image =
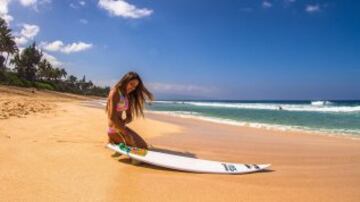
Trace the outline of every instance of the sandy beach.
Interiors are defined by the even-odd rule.
[[[132,165],[127,157],[113,157],[113,152],[105,148],[107,123],[105,110],[87,106],[83,101],[90,101],[97,98],[4,86],[0,86],[0,201],[318,201],[360,201],[360,141],[344,137],[336,137],[307,133],[259,129],[219,124],[198,120],[181,118],[150,113],[146,113],[146,117],[135,120],[128,126],[143,136],[145,140],[159,150],[205,159],[244,163],[272,163],[271,168],[264,172],[241,175],[225,175],[189,173],[170,170],[144,164],[137,166]]]

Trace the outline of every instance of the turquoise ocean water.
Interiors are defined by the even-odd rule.
[[[211,121],[237,125],[244,125],[252,127],[265,128],[271,128],[283,130],[296,130],[315,131],[336,134],[360,136],[360,101],[237,101],[233,100],[219,101],[212,101],[206,100],[200,101],[178,100],[176,101],[156,101],[151,105],[146,105],[147,109],[153,112],[169,114],[175,116],[196,118]]]

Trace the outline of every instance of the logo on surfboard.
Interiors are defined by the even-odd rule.
[[[228,163],[222,163],[222,166],[223,164],[225,170],[228,172],[236,172],[237,170],[236,166]],[[260,167],[256,164],[244,164],[248,169],[252,169],[252,168],[256,169],[260,169]]]
[[[147,150],[145,149],[144,149],[133,147],[128,146],[123,143],[120,143],[119,145],[119,149],[127,153],[135,154],[141,156],[145,156],[147,154]]]

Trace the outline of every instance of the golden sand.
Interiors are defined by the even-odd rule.
[[[360,141],[346,138],[324,136],[297,132],[277,131],[231,126],[190,119],[184,119],[162,115],[146,114],[146,119],[138,119],[129,125],[157,150],[213,160],[244,163],[272,163],[271,169],[265,172],[242,175],[222,175],[189,173],[170,170],[143,164],[139,166],[132,165],[127,157],[112,157],[113,152],[104,147],[107,141],[106,130],[107,125],[105,110],[83,106],[81,102],[90,98],[67,94],[39,91],[32,93],[30,89],[12,88],[0,86],[1,113],[12,111],[14,115],[0,120],[0,201],[218,201],[360,201]],[[18,110],[16,106],[21,100],[25,106]],[[12,107],[4,109],[5,103],[10,101]],[[31,109],[32,106],[35,112],[21,113]]]

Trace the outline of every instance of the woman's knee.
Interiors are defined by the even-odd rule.
[[[141,148],[147,149],[148,147],[148,146],[144,139],[136,133],[132,131],[128,131],[128,135],[131,139],[134,145],[135,146]]]

